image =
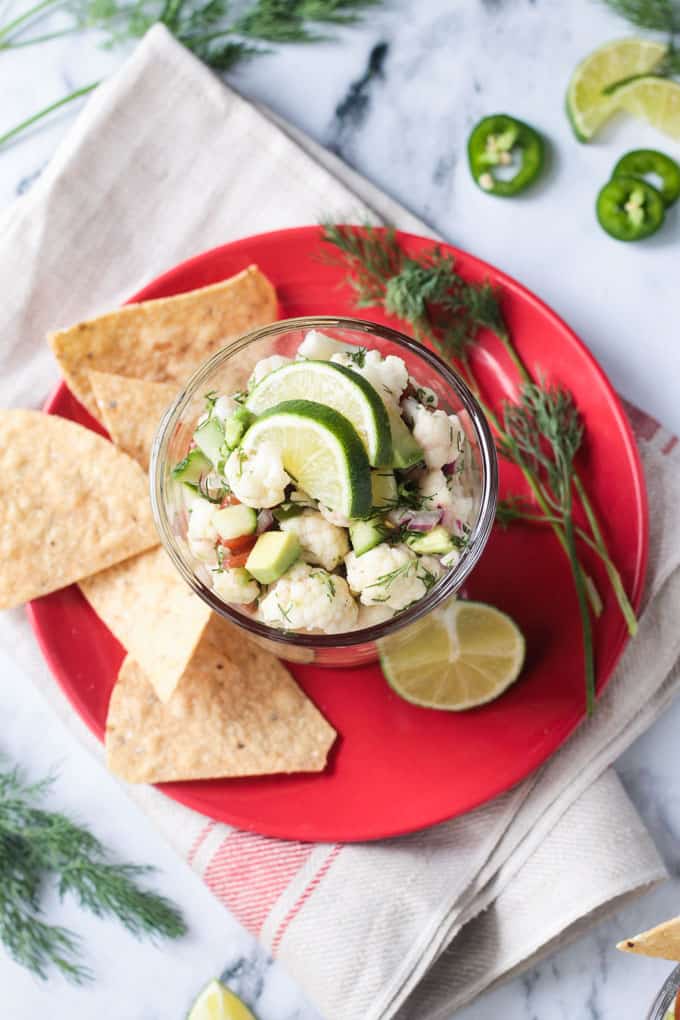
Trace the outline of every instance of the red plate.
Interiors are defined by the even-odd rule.
[[[584,688],[579,619],[568,565],[549,529],[517,524],[504,532],[496,529],[468,585],[469,596],[494,603],[514,616],[527,638],[528,660],[520,681],[496,703],[459,715],[412,707],[391,693],[377,666],[355,671],[292,667],[295,676],[340,734],[327,771],[321,775],[171,783],[159,787],[169,796],[210,817],[265,834],[303,840],[367,840],[409,832],[461,814],[503,792],[529,774],[560,746],[584,716]],[[520,352],[530,367],[573,391],[588,428],[581,468],[604,523],[609,546],[636,608],[641,597],[647,556],[647,502],[637,447],[619,401],[598,364],[566,325],[541,302],[512,279],[467,254],[443,246],[456,257],[461,272],[472,280],[490,279],[503,290],[505,313]],[[255,262],[277,286],[282,317],[322,314],[357,314],[340,270],[318,262],[319,229],[313,226],[254,236],[194,257],[151,283],[132,300],[164,297],[216,282]],[[28,610],[46,660],[75,709],[100,739],[103,735],[108,699],[124,652],[74,586],[37,600]],[[600,565],[585,558],[606,605],[594,631],[599,690],[608,681],[628,639],[625,627]],[[477,366],[488,394],[495,402],[513,392],[515,375],[497,340],[489,335],[481,345]],[[97,427],[62,382],[45,410]],[[501,464],[501,495],[520,488],[513,467]],[[402,234],[401,241],[412,254],[432,245],[428,239]],[[366,313],[379,322],[390,321],[377,314]]]

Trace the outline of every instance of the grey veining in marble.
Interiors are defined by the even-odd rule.
[[[263,102],[333,150],[408,206],[447,238],[511,272],[549,302],[583,335],[623,393],[680,431],[680,358],[677,354],[679,217],[673,210],[663,233],[642,247],[620,245],[601,234],[593,215],[594,194],[623,150],[640,146],[660,147],[680,158],[680,148],[632,120],[611,124],[595,145],[581,146],[574,142],[562,111],[564,88],[574,64],[591,48],[628,30],[594,0],[388,0],[357,29],[339,29],[337,43],[282,48],[235,71],[229,81],[247,96]],[[182,904],[192,932],[181,944],[158,947],[136,942],[112,924],[85,917],[71,905],[50,901],[48,915],[81,930],[97,981],[84,991],[55,980],[43,986],[0,954],[1,1014],[13,1020],[91,1020],[180,1020],[200,987],[218,973],[254,1008],[259,1020],[321,1020],[282,970],[270,960],[166,846],[104,769],[94,764],[50,716],[34,691],[0,683],[1,748],[21,758],[37,777],[59,760],[62,776],[54,791],[55,800],[88,821],[121,857],[158,864],[160,887]],[[654,836],[673,876],[671,883],[628,906],[527,973],[484,996],[460,1015],[462,1020],[640,1020],[670,964],[622,957],[612,949],[617,940],[680,910],[680,704],[676,706],[619,761],[621,777]],[[39,48],[0,53],[0,131],[66,92],[112,72],[128,50],[102,51],[93,35],[67,37]],[[465,160],[465,139],[478,117],[503,108],[534,123],[551,139],[551,164],[540,187],[525,198],[503,203],[482,195],[470,181]],[[73,121],[74,107],[0,153],[0,206],[27,193]],[[0,23],[22,4],[0,5]],[[0,679],[10,675],[11,665],[0,660]]]

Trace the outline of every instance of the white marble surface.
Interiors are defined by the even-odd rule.
[[[343,156],[453,241],[500,266],[534,289],[578,330],[624,394],[680,432],[680,359],[677,348],[679,222],[674,211],[663,233],[643,246],[621,246],[601,233],[593,218],[593,197],[618,156],[629,148],[656,144],[680,159],[680,148],[633,121],[612,124],[594,146],[579,146],[573,140],[561,109],[565,83],[575,62],[598,43],[626,33],[627,28],[592,0],[388,0],[362,28],[340,32],[341,44],[287,49],[260,59],[232,75],[231,82],[246,95],[264,102]],[[113,924],[89,919],[70,907],[50,902],[47,915],[78,927],[97,980],[83,991],[55,979],[43,985],[0,955],[3,1017],[26,1020],[48,1015],[55,1020],[161,1020],[183,1017],[194,994],[212,975],[226,971],[230,983],[254,1006],[260,1020],[316,1020],[317,1016],[280,968],[269,963],[251,939],[174,856],[117,785],[64,731],[31,689],[18,687],[11,662],[0,659],[0,711],[3,722],[2,749],[23,762],[36,777],[58,762],[61,774],[51,799],[86,820],[122,857],[158,864],[160,885],[184,907],[191,935],[176,946],[138,944]],[[617,939],[680,910],[680,703],[620,759],[619,771],[675,877],[665,887],[637,901],[528,973],[485,996],[461,1014],[462,1020],[549,1020],[641,1018],[670,965],[621,957],[612,948]],[[504,203],[480,194],[470,183],[463,156],[468,129],[479,116],[503,108],[542,128],[552,141],[551,165],[542,185],[526,198]],[[0,55],[0,131],[66,91],[112,71],[126,51],[102,52],[94,37],[76,36]],[[73,121],[74,108],[0,153],[0,205],[6,205],[30,186]],[[0,3],[0,23],[22,7]]]

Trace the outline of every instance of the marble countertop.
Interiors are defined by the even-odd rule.
[[[251,62],[228,79],[246,96],[263,102],[325,144],[431,224],[440,234],[516,276],[555,308],[584,338],[622,393],[680,433],[680,364],[674,335],[678,306],[678,212],[673,210],[663,233],[641,246],[619,245],[600,232],[593,215],[594,194],[621,153],[633,147],[657,146],[680,158],[680,147],[632,120],[610,125],[595,145],[579,146],[572,138],[560,104],[566,80],[577,60],[601,42],[626,34],[626,27],[593,0],[387,0],[361,28],[340,31],[338,43],[289,48]],[[272,963],[165,844],[117,783],[52,718],[36,691],[1,683],[2,747],[38,777],[57,764],[61,773],[51,798],[89,823],[124,858],[154,863],[161,869],[158,882],[185,910],[192,934],[178,946],[138,944],[115,925],[88,918],[66,905],[58,918],[81,931],[97,981],[83,991],[55,980],[42,984],[0,955],[3,1015],[18,1020],[48,1015],[55,1020],[168,1020],[183,1017],[194,995],[209,978],[221,972],[255,1009],[260,1020],[317,1020],[317,1015],[279,966]],[[667,885],[636,901],[530,971],[485,996],[459,1015],[462,1020],[561,1020],[642,1017],[671,965],[622,957],[612,949],[617,939],[680,911],[680,704],[676,704],[618,763],[618,773],[648,825],[673,877]],[[551,140],[550,166],[543,182],[532,195],[511,203],[496,202],[468,187],[463,141],[476,118],[503,108],[536,124]],[[66,92],[110,73],[127,51],[102,51],[93,36],[75,35],[33,48],[3,52],[0,61],[0,132]],[[77,108],[67,108],[0,154],[0,206],[6,206],[31,186],[73,121]],[[0,4],[0,24],[24,5]],[[0,656],[0,676],[12,677],[12,663]],[[542,244],[523,244],[523,237],[541,235]],[[57,917],[56,903],[49,902],[48,918]]]

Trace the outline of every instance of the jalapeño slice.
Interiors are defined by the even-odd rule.
[[[655,182],[648,180],[649,175],[659,179],[661,183],[658,189],[667,207],[671,206],[680,196],[680,166],[672,158],[661,152],[654,150],[641,149],[628,152],[618,161],[612,173],[612,177],[625,176],[630,176],[643,179],[655,186]]]
[[[631,176],[619,176],[606,183],[598,195],[596,205],[597,218],[603,229],[614,238],[624,241],[637,241],[654,234],[662,225],[665,215],[665,206],[661,194],[645,181]]]
[[[527,124],[506,114],[496,114],[484,118],[475,126],[468,140],[468,156],[471,173],[478,186],[487,193],[503,197],[511,197],[520,193],[536,180],[543,166],[544,158],[544,143],[537,131]],[[505,169],[516,172],[507,177],[498,172]]]

